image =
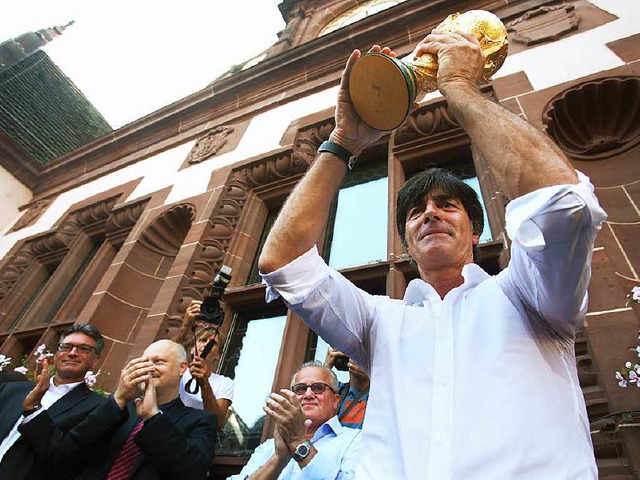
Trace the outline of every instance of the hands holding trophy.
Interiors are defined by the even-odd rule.
[[[374,51],[362,56],[352,68],[349,79],[349,94],[356,112],[367,125],[381,131],[389,131],[398,127],[408,115],[419,93],[427,93],[437,89],[438,59],[436,54],[422,52],[419,46],[408,59],[400,60],[388,55]],[[507,54],[508,46],[507,31],[500,19],[489,11],[473,10],[462,14],[457,13],[449,16],[433,30],[435,35],[439,32],[455,32],[463,34],[471,34],[476,37],[485,57],[482,79],[486,82],[502,65]]]

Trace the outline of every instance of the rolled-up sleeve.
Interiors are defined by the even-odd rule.
[[[498,276],[500,285],[512,302],[521,304],[533,320],[540,320],[562,337],[572,338],[583,323],[587,307],[587,289],[591,274],[590,264],[595,239],[606,217],[595,196],[593,187],[588,178],[578,172],[579,183],[544,188],[515,199],[507,206],[506,217],[507,232],[512,241],[510,267]]]
[[[323,338],[328,344],[350,356],[367,371],[370,361],[365,346],[368,342],[368,335],[375,308],[375,297],[358,288],[338,272],[327,266],[314,247],[288,264],[269,274],[263,274],[262,278],[267,285],[266,298],[268,302],[282,296],[286,304],[308,324],[311,329]]]

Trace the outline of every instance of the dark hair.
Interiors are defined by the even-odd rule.
[[[100,355],[104,347],[104,340],[102,335],[98,329],[92,325],[84,323],[74,323],[62,332],[60,339],[62,340],[73,333],[81,333],[86,335],[93,339],[95,342],[96,355]]]
[[[474,234],[481,235],[484,227],[484,216],[482,206],[474,189],[450,171],[442,168],[430,168],[411,177],[399,190],[396,205],[396,225],[403,245],[407,247],[405,227],[407,214],[410,209],[421,202],[427,194],[433,190],[440,190],[445,195],[462,203],[469,217]]]

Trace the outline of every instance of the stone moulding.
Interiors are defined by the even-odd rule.
[[[543,111],[542,119],[548,133],[571,158],[584,161],[605,159],[622,153],[640,144],[640,77],[609,77],[574,86],[562,92],[551,99]]]

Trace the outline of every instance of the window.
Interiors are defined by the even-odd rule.
[[[286,315],[249,319],[237,313],[234,318],[225,350],[220,373],[234,379],[234,397],[231,416],[220,434],[220,440],[216,451],[218,455],[249,455],[260,442],[265,415],[262,409],[266,398],[271,391],[286,321]]]
[[[348,174],[338,194],[330,215],[323,255],[330,266],[338,270],[387,259],[388,190],[388,182],[386,158],[357,166]]]

